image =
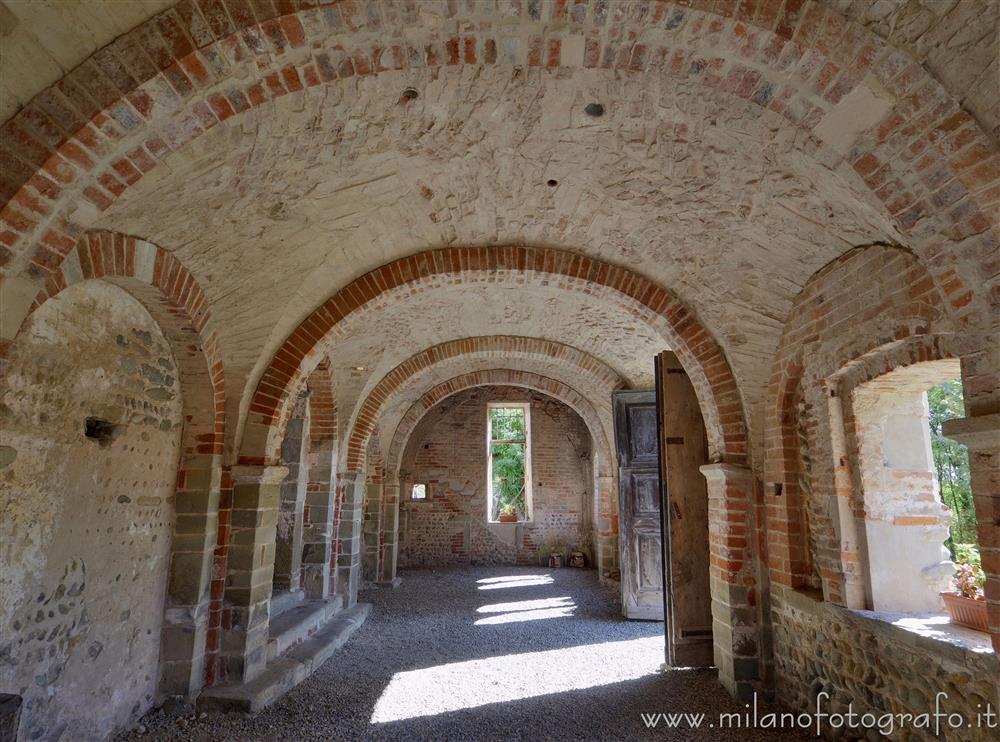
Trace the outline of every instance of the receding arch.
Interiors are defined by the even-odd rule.
[[[388,372],[369,392],[359,406],[353,419],[347,444],[347,470],[362,470],[368,439],[380,419],[382,410],[393,395],[404,388],[415,375],[449,359],[458,358],[487,358],[506,359],[522,357],[542,357],[556,361],[570,372],[591,379],[610,391],[624,386],[624,380],[612,369],[595,357],[565,344],[536,338],[505,336],[483,336],[442,343],[412,356]]]
[[[527,371],[497,368],[481,370],[460,375],[436,385],[424,393],[418,401],[411,406],[396,428],[386,455],[386,467],[390,476],[398,477],[401,458],[407,441],[419,422],[430,410],[447,397],[476,386],[509,386],[530,389],[546,394],[566,404],[583,419],[594,441],[601,472],[610,473],[613,459],[608,438],[598,415],[592,404],[574,389],[561,381]]]
[[[695,388],[706,421],[711,455],[718,460],[745,462],[747,457],[747,435],[741,398],[727,360],[710,333],[673,294],[640,275],[585,256],[551,248],[508,246],[453,248],[426,251],[382,266],[344,287],[306,318],[283,344],[261,378],[249,407],[249,418],[240,449],[240,460],[245,463],[261,463],[274,460],[279,432],[288,413],[289,395],[320,360],[323,342],[343,331],[339,325],[347,318],[388,299],[395,291],[401,294],[426,290],[452,281],[502,283],[520,286],[535,282],[606,299],[622,307],[658,331],[686,369]]]

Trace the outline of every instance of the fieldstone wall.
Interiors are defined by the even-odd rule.
[[[938,692],[948,694],[939,701],[941,712],[960,715],[970,727],[953,729],[946,718],[941,720],[941,738],[952,740],[979,740],[996,739],[997,730],[978,726],[978,716],[990,704],[996,714],[997,659],[986,642],[966,641],[966,646],[936,638],[922,636],[864,612],[856,612],[820,600],[818,596],[773,585],[771,595],[777,700],[797,712],[815,712],[817,693],[828,693],[820,707],[827,713],[847,713],[849,703],[857,715],[910,714],[914,717],[935,712]],[[935,727],[921,728],[916,720],[899,725],[883,736],[821,725],[827,739],[871,739],[914,740],[935,739]]]
[[[116,286],[94,280],[72,286],[47,302],[32,316],[10,349],[0,405],[0,590],[0,688],[24,696],[20,739],[99,739],[135,720],[153,704],[158,678],[158,655],[174,515],[173,492],[179,455],[182,418],[178,374],[167,341],[141,304]],[[85,419],[92,419],[88,437]]]
[[[548,556],[550,546],[558,545],[592,554],[592,520],[589,514],[593,497],[594,480],[590,434],[581,418],[565,405],[545,395],[512,388],[485,387],[468,390],[446,400],[428,414],[413,433],[403,457],[401,473],[400,538],[400,568],[462,564],[537,564]],[[487,403],[498,401],[531,401],[532,522],[524,524],[487,524],[487,466],[486,455]],[[409,496],[414,482],[427,484],[427,501],[412,501]]]

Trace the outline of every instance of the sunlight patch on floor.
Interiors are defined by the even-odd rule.
[[[533,610],[547,608],[559,608],[572,607],[574,604],[572,598],[568,596],[561,597],[490,604],[477,608],[477,613],[503,613],[526,610]]]
[[[533,575],[522,575],[481,579],[477,581],[479,590],[487,590],[520,587],[541,586],[548,585],[553,583],[553,578],[548,574],[537,574]]]
[[[395,674],[376,704],[371,719],[372,724],[384,723],[469,709],[489,704],[513,701],[562,692],[613,684],[655,674],[663,661],[663,636],[655,636],[638,639],[594,644],[545,651],[508,655],[452,663]]]

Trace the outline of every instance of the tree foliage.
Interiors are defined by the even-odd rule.
[[[523,408],[491,408],[490,413],[492,470],[491,495],[493,499],[491,512],[494,518],[503,513],[516,513],[520,519],[526,519],[525,486],[525,412]]]
[[[943,435],[943,425],[945,421],[965,415],[961,381],[953,379],[934,386],[927,393],[932,454],[943,501],[951,511],[953,517],[949,537],[946,544],[957,562],[967,552],[967,545],[978,543],[974,503],[972,495],[968,453],[965,446]]]

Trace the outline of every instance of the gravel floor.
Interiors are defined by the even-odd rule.
[[[663,656],[662,624],[621,620],[615,590],[598,585],[594,571],[515,568],[469,568],[405,573],[400,588],[366,590],[359,599],[375,604],[370,618],[352,640],[319,671],[272,706],[254,717],[232,714],[193,714],[184,708],[150,713],[125,740],[343,740],[366,739],[430,740],[803,739],[801,734],[707,728],[721,713],[746,711],[720,688],[712,671],[656,672]],[[677,712],[706,714],[700,731],[683,722],[677,728],[646,728],[640,713]]]

